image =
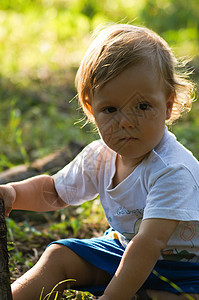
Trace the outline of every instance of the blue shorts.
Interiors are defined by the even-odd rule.
[[[142,287],[144,289],[150,289],[171,292],[177,294],[184,292],[187,293],[194,293],[199,294],[199,263],[195,263],[166,260],[161,260],[156,263],[153,271],[145,282]],[[94,265],[98,268],[107,272],[112,276],[113,276],[119,264],[125,250],[119,241],[109,234],[110,230],[108,230],[103,237],[87,239],[78,239],[72,238],[59,240],[51,243],[61,244],[69,248],[84,259]],[[82,291],[88,291],[97,296],[98,295],[102,294],[106,286],[97,286],[95,287],[89,287],[81,288]]]

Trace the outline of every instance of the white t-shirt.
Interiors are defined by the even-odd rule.
[[[181,221],[169,240],[166,249],[163,250],[160,259],[169,259],[199,262],[199,163],[188,150],[184,148],[166,128],[164,136],[161,141],[130,175],[118,185],[112,189],[112,182],[115,172],[116,153],[107,147],[102,140],[95,141],[88,145],[71,163],[66,166],[54,176],[56,189],[60,197],[69,205],[79,205],[88,200],[93,200],[98,194],[105,213],[106,217],[110,225],[118,232],[119,238],[124,246],[137,234],[142,219],[155,218],[173,219]]]

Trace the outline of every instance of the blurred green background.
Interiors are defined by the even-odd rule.
[[[82,128],[83,122],[75,123],[83,116],[77,105],[74,83],[75,74],[88,45],[92,31],[100,24],[107,22],[130,22],[131,24],[147,26],[158,33],[169,43],[177,57],[185,57],[192,58],[188,66],[195,69],[192,78],[199,84],[199,0],[191,0],[90,0],[0,0],[0,172],[18,164],[29,163],[52,152],[65,147],[71,141],[81,142],[85,144],[96,138],[96,134],[89,125]],[[74,209],[70,208],[61,212],[31,215],[27,212],[13,212],[11,216],[7,221],[9,235],[8,240],[12,242],[12,250],[10,258],[12,281],[34,264],[48,243],[52,240],[69,236],[80,237],[87,237],[102,234],[107,225],[99,203],[99,198],[90,203],[84,203],[81,207]],[[192,111],[184,116],[170,128],[177,136],[179,140],[193,152],[199,160],[199,104],[195,101]],[[68,296],[67,299],[75,299]]]
[[[0,148],[0,171],[18,164],[27,163],[63,147],[71,140],[81,141],[86,143],[97,137],[87,126],[81,130],[81,123],[73,125],[81,116],[81,112],[77,108],[77,101],[68,102],[75,97],[74,77],[80,62],[88,45],[91,33],[99,24],[106,22],[127,22],[147,26],[161,35],[170,45],[178,57],[188,57],[192,59],[189,65],[195,69],[192,79],[199,81],[199,0],[141,0],[137,1],[133,0],[22,0],[0,0],[0,7],[0,125],[1,129]],[[199,123],[198,104],[194,103],[192,112],[184,117],[171,128],[177,135],[180,141],[192,151],[199,159],[199,142],[198,127]]]

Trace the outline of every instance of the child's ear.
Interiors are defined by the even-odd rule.
[[[166,120],[170,119],[171,115],[174,102],[175,98],[175,92],[172,92],[168,98],[167,97],[166,104]]]
[[[85,98],[84,103],[87,108],[89,112],[89,113],[93,114],[91,103],[91,101],[87,96],[86,99]]]
[[[86,113],[89,120],[93,123],[95,123],[95,120],[92,107],[92,103],[90,99],[87,97],[84,102],[85,108],[86,106],[87,113]]]

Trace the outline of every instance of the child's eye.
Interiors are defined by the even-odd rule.
[[[137,109],[144,111],[150,108],[150,105],[147,103],[140,103],[137,105]]]
[[[117,109],[116,107],[110,107],[112,106],[108,107],[107,107],[103,109],[104,112],[110,114],[110,113],[114,113]]]

